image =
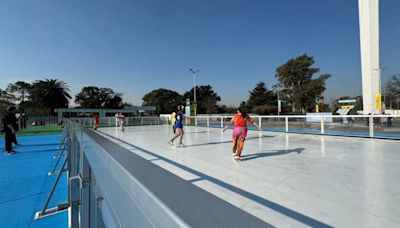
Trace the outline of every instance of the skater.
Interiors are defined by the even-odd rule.
[[[235,160],[240,161],[241,153],[243,149],[245,140],[246,138],[248,129],[247,128],[247,122],[251,123],[252,124],[257,127],[261,132],[262,129],[255,122],[246,112],[243,108],[239,108],[233,118],[228,122],[226,126],[223,130],[224,133],[232,123],[233,124],[234,124],[233,136],[232,147],[232,156],[233,154]]]
[[[179,137],[181,137],[180,138],[179,142],[178,147],[182,147],[184,146],[182,142],[183,137],[184,133],[183,126],[183,118],[184,118],[182,110],[183,110],[183,106],[178,106],[178,112],[176,116],[175,127],[176,133],[175,137],[170,140],[169,143],[172,147],[174,144],[174,140]]]
[[[96,130],[98,129],[100,122],[99,115],[95,115],[94,118],[94,125],[93,129]]]
[[[118,121],[120,128],[121,131],[124,131],[124,126],[126,117],[125,119],[125,116],[121,113],[119,113],[118,116]]]
[[[170,119],[170,123],[173,129],[173,133],[176,134],[175,124],[176,120],[176,114],[174,111],[171,115]]]
[[[115,127],[118,127],[119,125],[118,126],[119,122],[119,114],[121,113],[116,113],[114,117],[115,117]]]

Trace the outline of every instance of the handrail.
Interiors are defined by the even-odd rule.
[[[400,127],[399,125],[400,115],[374,115],[369,115],[281,115],[250,115],[264,130],[279,131],[284,132],[312,134],[331,135],[378,138],[391,139],[400,139]],[[186,119],[185,124],[195,126],[220,127],[224,127],[227,121],[233,117],[232,115],[202,115],[200,116],[194,116]],[[148,125],[159,125],[168,124],[169,118],[165,116],[161,117],[128,117],[125,122],[127,126]],[[105,118],[100,118],[100,123],[101,127],[109,126],[117,126],[118,123],[114,121],[115,117],[107,117]],[[86,127],[92,127],[94,122],[92,118],[73,119]],[[393,120],[395,124],[392,126]],[[281,120],[278,122],[275,120]]]
[[[331,117],[336,118],[353,117],[355,118],[360,117],[358,118],[367,117],[391,117],[400,118],[400,115],[323,115],[319,116],[317,115],[313,116],[303,115],[250,115],[250,117],[255,118],[255,117],[268,118],[286,118],[284,117],[293,118],[319,118],[329,118]],[[196,116],[196,118],[231,118],[234,116],[232,115],[212,115],[206,116],[202,115],[200,116]]]

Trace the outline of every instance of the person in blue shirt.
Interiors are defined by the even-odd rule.
[[[183,110],[183,106],[181,105],[179,106],[178,107],[178,112],[176,115],[176,119],[175,124],[176,134],[169,142],[169,143],[172,147],[174,144],[174,140],[179,137],[181,137],[180,138],[179,142],[178,147],[183,147],[183,145],[182,141],[184,133],[183,128],[183,117],[184,119]]]

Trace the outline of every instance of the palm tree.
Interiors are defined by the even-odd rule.
[[[44,80],[39,80],[35,81],[32,85],[31,94],[31,100],[33,104],[37,106],[42,108],[46,108],[49,110],[49,114],[55,115],[55,108],[63,108],[68,107],[69,101],[68,99],[72,98],[68,92],[70,87],[63,81],[56,79],[46,79]]]

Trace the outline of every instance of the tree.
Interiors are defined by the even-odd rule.
[[[80,107],[85,108],[121,108],[124,104],[122,100],[122,93],[118,93],[114,92],[112,88],[101,88],[94,86],[89,86],[87,87],[83,87],[80,93],[75,96],[75,103],[79,104]]]
[[[237,107],[231,106],[227,107],[226,105],[219,105],[218,108],[218,114],[236,114],[237,110]]]
[[[7,88],[7,91],[10,93],[14,94],[15,97],[16,95],[17,100],[21,103],[25,102],[29,97],[29,93],[32,87],[31,84],[23,81],[18,81],[14,83],[15,84],[10,83]]]
[[[199,87],[197,86],[196,85],[197,107],[197,113],[206,113],[208,114],[217,113],[218,109],[217,103],[222,100],[221,99],[216,92],[215,93],[210,85],[203,85]],[[186,99],[192,99],[194,96],[194,92],[193,87],[191,90],[184,93],[183,98]]]
[[[396,74],[392,76],[386,84],[385,86],[384,93],[386,103],[386,107],[388,108],[397,107],[397,109],[399,109],[400,93],[400,74]],[[396,107],[395,105],[396,103]]]
[[[293,113],[299,110],[303,113],[312,109],[317,99],[323,99],[323,93],[325,89],[326,80],[332,76],[328,74],[324,74],[319,77],[320,78],[312,79],[314,74],[319,72],[319,68],[312,68],[311,66],[315,63],[314,59],[306,54],[290,60],[276,69],[276,76],[279,86],[282,88],[281,92],[283,100],[287,103],[291,104]]]
[[[43,80],[38,80],[33,83],[30,93],[32,104],[40,108],[44,108],[48,109],[48,113],[55,116],[55,108],[64,108],[68,107],[69,101],[71,98],[70,94],[68,93],[69,87],[65,82],[57,79],[47,79]]]
[[[329,104],[323,102],[319,102],[318,104],[319,108],[319,112],[332,112],[332,109],[331,109]]]
[[[2,116],[6,111],[8,106],[13,105],[14,105],[14,102],[12,102],[16,99],[14,95],[11,94],[4,90],[1,90],[0,88],[0,116]]]
[[[247,108],[247,105],[245,101],[242,101],[239,106],[238,108],[247,110],[248,106]]]
[[[182,96],[178,93],[174,91],[162,88],[161,88],[154,90],[144,95],[142,99],[143,101],[143,105],[146,106],[156,106],[156,113],[160,114],[171,113],[177,110],[177,106],[182,104]]]
[[[309,82],[299,86],[300,93],[296,100],[297,100],[299,105],[298,105],[304,114],[305,110],[311,112],[315,111],[315,106],[318,101],[324,99],[323,93],[326,89],[326,80],[331,77],[329,74],[324,74],[319,77],[315,79],[310,80]]]
[[[275,112],[276,108],[277,99],[275,94],[267,89],[265,83],[261,81],[261,82],[257,83],[256,87],[251,91],[249,92],[250,96],[247,102],[247,106],[250,112],[261,114],[267,114]]]

